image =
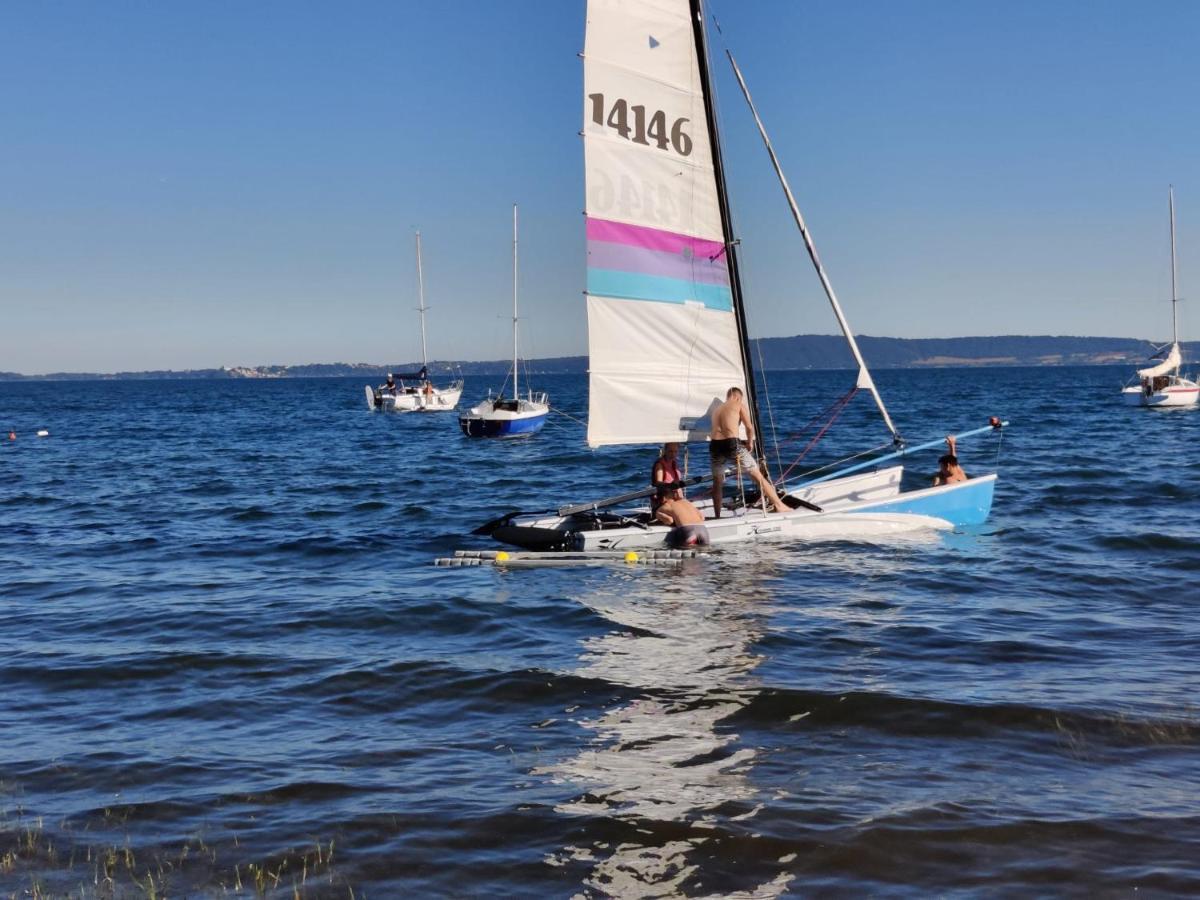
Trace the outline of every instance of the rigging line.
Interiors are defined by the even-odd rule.
[[[840,401],[837,409],[826,423],[810,441],[797,458],[780,478],[785,478],[799,463],[833,425],[840,416],[858,390],[857,386]]]
[[[751,97],[748,87],[731,52],[726,48],[726,53],[744,97],[757,127],[809,256],[852,354],[858,365],[858,385],[870,392],[889,432],[898,446],[904,443],[885,406],[835,294],[831,283],[821,263],[814,244],[764,126]]]
[[[550,407],[551,411],[563,416],[577,423],[583,425],[586,429],[587,425],[587,422],[577,418],[555,407]]]
[[[760,430],[756,385],[752,375],[753,370],[743,289],[740,277],[740,265],[736,248],[738,243],[726,178],[723,158],[724,154],[719,134],[723,126],[717,86],[712,74],[704,10],[702,0],[690,0],[689,4],[697,65],[695,72],[704,102],[705,121],[707,125],[713,174],[715,178],[716,197],[721,219],[722,241],[726,249],[726,260],[729,273],[731,297],[746,398],[753,428]]]
[[[805,434],[812,428],[833,414],[839,405],[846,403],[857,392],[858,388],[854,387],[845,395],[838,398],[827,408],[815,416],[801,428],[784,439],[779,446],[785,445],[797,440]]]
[[[755,343],[759,359],[759,370],[762,376],[764,388],[764,395],[767,403],[768,417],[771,428],[771,435],[775,450],[776,460],[776,471],[782,471],[782,465],[779,450],[779,444],[775,420],[769,392],[769,383],[767,377],[761,349],[761,337]]]
[[[806,479],[811,476],[830,470],[835,470],[858,459],[869,456],[884,450],[892,450],[894,445],[889,442],[868,449],[803,472],[797,477]]]

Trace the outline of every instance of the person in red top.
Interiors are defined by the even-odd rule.
[[[677,463],[678,443],[670,442],[664,445],[652,468],[651,483],[657,490],[651,501],[651,510],[656,519],[666,524],[675,524],[669,512],[670,501],[683,499],[682,480]]]
[[[665,538],[667,545],[676,548],[710,544],[710,539],[701,511],[684,497],[683,480],[677,464],[678,444],[671,442],[664,445],[652,468],[651,481],[657,491],[650,502],[655,521],[673,527]]]

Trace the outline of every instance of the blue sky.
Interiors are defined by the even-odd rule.
[[[0,370],[30,373],[345,361],[387,362],[419,357],[412,231],[423,231],[431,357],[473,359],[508,356],[512,202],[521,206],[522,297],[526,356],[584,353],[581,104],[582,1],[536,0],[496,2],[29,2],[13,0],[0,15]],[[1164,339],[1170,322],[1166,191],[1176,184],[1181,296],[1200,296],[1200,175],[1200,122],[1194,96],[1200,77],[1200,4],[1190,2],[724,2],[713,7],[745,73],[853,328],[862,333],[906,337],[1006,334],[1112,335]],[[833,333],[835,327],[736,86],[718,60],[718,98],[753,334]],[[1200,338],[1200,312],[1181,307],[1183,337]]]

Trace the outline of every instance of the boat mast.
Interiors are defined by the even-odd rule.
[[[804,241],[806,248],[854,358],[859,366],[857,387],[870,392],[895,443],[904,443],[889,414],[875,385],[839,303],[831,283],[820,261],[814,244],[763,124],[758,114],[743,76],[731,52],[725,50],[731,64],[740,87],[752,114],[784,192],[795,221]]]
[[[421,253],[421,237],[418,230],[415,235],[417,269],[419,293],[419,305],[418,310],[420,314],[422,361],[423,368],[427,368],[428,363],[426,345],[425,313],[427,309],[425,302]]]
[[[721,215],[724,244],[730,278],[731,297],[740,341],[742,364],[746,379],[747,398],[752,426],[755,432],[756,455],[763,461],[765,442],[760,424],[755,381],[736,253],[736,242],[733,238],[731,216],[723,167],[708,58],[706,31],[702,0],[689,0],[693,19],[693,27],[700,81],[702,88],[714,170],[718,203]]]
[[[1173,201],[1173,185],[1169,185],[1170,240],[1171,244],[1171,284],[1172,306],[1173,342],[1177,347],[1178,343],[1177,310],[1178,301],[1176,279],[1176,253],[1175,230],[1175,221]],[[1180,369],[1177,365],[1176,375]]]
[[[513,333],[513,381],[514,399],[520,400],[519,386],[518,355],[518,310],[517,306],[518,288],[518,249],[517,226],[517,205],[513,204],[513,317],[512,321]]]

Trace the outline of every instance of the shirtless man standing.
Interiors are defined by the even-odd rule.
[[[720,518],[723,491],[724,467],[727,462],[732,463],[750,476],[762,493],[772,504],[775,512],[787,512],[788,508],[780,499],[773,486],[761,473],[753,455],[755,435],[741,389],[735,386],[728,389],[726,401],[713,411],[711,418],[710,441],[709,447],[713,488],[714,517]],[[744,426],[748,439],[745,447],[739,443],[739,425]]]

